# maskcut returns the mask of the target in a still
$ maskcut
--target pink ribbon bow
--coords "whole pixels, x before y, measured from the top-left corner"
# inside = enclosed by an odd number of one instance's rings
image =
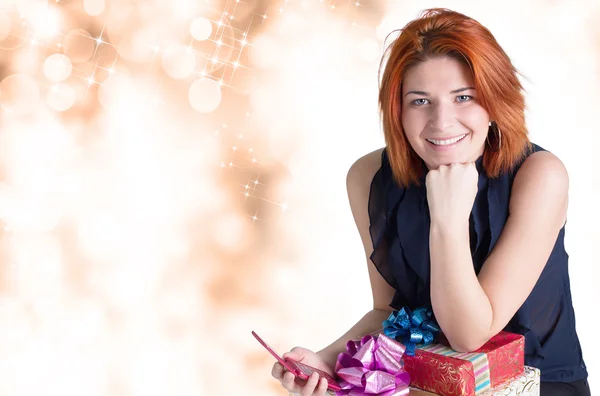
[[[336,362],[335,371],[340,380],[338,382],[342,390],[336,392],[336,396],[365,396],[369,395],[386,396],[397,396],[409,394],[410,374],[404,370],[402,359],[406,347],[400,343],[380,333],[377,338],[370,335],[363,337],[361,341],[348,341],[347,346],[347,352],[340,353]]]

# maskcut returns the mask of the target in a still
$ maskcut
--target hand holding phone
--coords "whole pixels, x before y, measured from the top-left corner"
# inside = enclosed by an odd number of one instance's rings
[[[328,385],[328,389],[335,391],[342,389],[337,382],[332,376],[325,372],[316,368],[288,358],[282,358],[270,347],[253,331],[252,332],[253,336],[271,353],[284,368],[291,372],[296,376],[304,380],[307,380],[313,372],[317,372],[320,378],[326,378]]]

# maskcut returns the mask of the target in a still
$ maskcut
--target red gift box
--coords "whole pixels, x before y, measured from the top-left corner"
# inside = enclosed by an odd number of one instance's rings
[[[414,356],[404,355],[405,369],[411,375],[411,386],[435,393],[442,396],[473,396],[481,394],[507,381],[512,378],[524,374],[524,336],[502,331],[492,338],[478,350],[470,353],[460,353],[452,350],[444,340],[440,343],[416,348]]]

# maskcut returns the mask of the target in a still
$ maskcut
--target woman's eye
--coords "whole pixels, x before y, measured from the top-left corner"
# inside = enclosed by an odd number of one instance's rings
[[[472,96],[466,95],[460,95],[462,96],[458,96],[457,98],[459,102],[466,102],[470,100],[471,98],[472,100]]]
[[[425,104],[423,101],[427,101],[427,99],[417,99],[413,101],[412,104],[415,105],[419,106]]]

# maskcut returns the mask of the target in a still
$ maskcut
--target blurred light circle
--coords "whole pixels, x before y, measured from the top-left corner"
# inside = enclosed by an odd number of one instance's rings
[[[22,74],[13,74],[3,79],[0,83],[0,107],[6,112],[18,116],[28,114],[34,110],[39,100],[40,95],[38,85],[28,75]]]
[[[43,70],[46,77],[50,80],[56,82],[64,81],[71,75],[73,67],[71,61],[68,57],[63,54],[54,54],[47,57],[45,61],[43,66]]]
[[[32,4],[27,10],[25,16],[32,26],[35,31],[35,35],[34,40],[43,41],[39,39],[50,38],[61,32],[60,31],[63,16],[57,7],[49,6],[40,2]]]
[[[68,56],[73,63],[83,63],[88,61],[93,56],[96,44],[95,45],[95,40],[90,33],[83,29],[74,29],[67,34],[63,40],[62,45],[65,55]]]
[[[69,109],[74,105],[76,98],[76,94],[74,89],[70,86],[66,84],[56,84],[50,88],[47,94],[46,101],[49,107],[56,111],[60,112],[65,111]]]
[[[211,22],[205,18],[200,17],[200,18],[195,19],[192,23],[190,27],[190,33],[195,40],[202,41],[207,40],[211,35],[213,30]]]
[[[218,82],[207,78],[201,78],[192,83],[189,90],[189,101],[192,107],[197,111],[201,113],[212,113],[219,105],[223,96]]]
[[[164,4],[169,8],[172,16],[176,19],[188,19],[196,15],[203,13],[205,9],[209,7],[208,1],[188,0],[164,0]]]
[[[170,45],[163,53],[162,58],[162,65],[165,72],[171,77],[177,79],[183,79],[189,76],[193,71],[196,65],[195,61],[196,57],[192,50],[185,46],[178,44]]]
[[[11,19],[7,12],[0,10],[0,42],[7,38],[10,33],[12,26]]]
[[[31,27],[29,22],[20,16],[18,9],[15,7],[0,7],[0,50],[14,50],[20,48],[31,36]]]
[[[100,15],[104,12],[106,4],[105,5],[105,0],[84,0],[83,3],[84,9],[87,14],[95,17]]]

